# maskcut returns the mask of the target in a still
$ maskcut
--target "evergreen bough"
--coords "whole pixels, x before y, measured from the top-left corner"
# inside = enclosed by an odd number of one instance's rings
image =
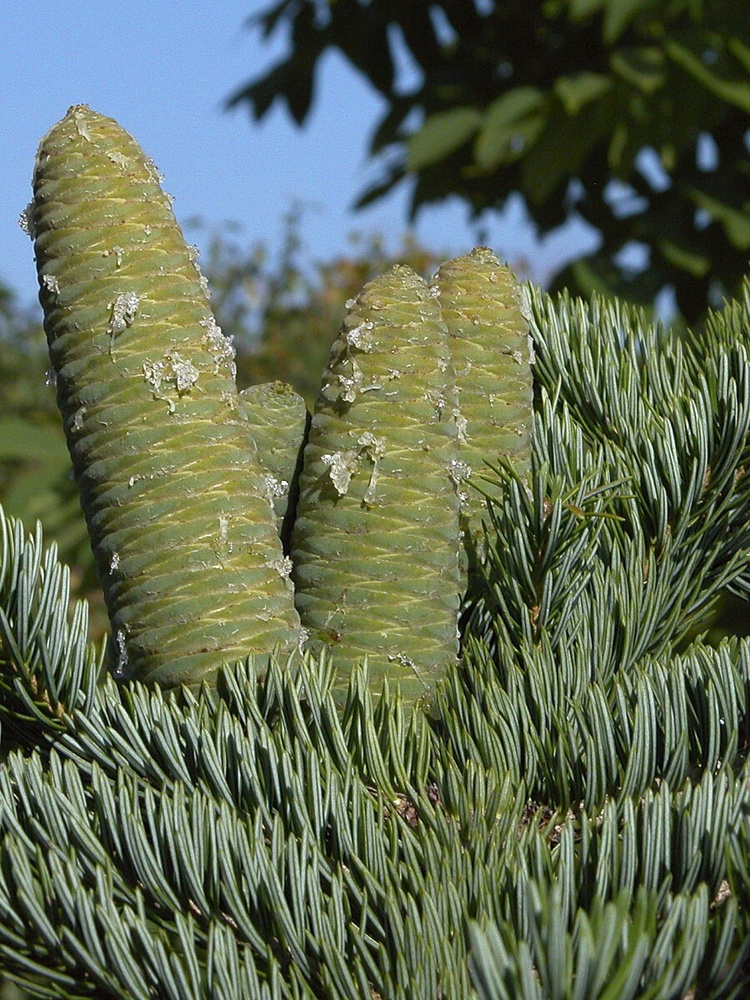
[[[103,652],[86,645],[86,605],[69,608],[68,574],[41,536],[2,516],[0,524],[0,711],[5,762],[0,769],[0,968],[37,997],[477,998],[481,1000],[742,998],[750,987],[750,639],[731,638],[712,646],[700,632],[713,602],[728,589],[746,600],[750,586],[750,489],[747,472],[750,419],[750,284],[742,301],[728,304],[699,336],[678,339],[617,304],[553,299],[528,286],[522,293],[536,358],[537,399],[529,470],[490,452],[469,482],[486,503],[479,558],[461,616],[461,656],[438,684],[429,714],[409,708],[388,677],[374,686],[367,661],[347,665],[344,695],[336,648],[265,652],[212,671],[204,682],[170,690],[110,676]]]

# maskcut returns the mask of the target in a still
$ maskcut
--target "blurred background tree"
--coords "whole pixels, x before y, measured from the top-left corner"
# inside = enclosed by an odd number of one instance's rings
[[[93,631],[98,637],[109,626],[95,575],[93,560],[50,376],[46,341],[37,311],[22,306],[13,291],[0,283],[0,502],[8,514],[21,518],[31,530],[38,519],[43,523],[49,539],[57,544],[62,560],[71,567],[72,587],[77,596],[85,595],[90,600]]]
[[[599,248],[556,275],[554,284],[588,296],[593,291],[620,295],[647,307],[665,295],[687,323],[698,324],[709,307],[738,292],[750,249],[750,4],[733,0],[424,0],[277,0],[247,20],[264,38],[287,32],[288,54],[261,76],[242,86],[228,101],[228,107],[246,106],[258,120],[279,100],[300,126],[312,111],[316,75],[327,51],[336,50],[365,76],[385,101],[384,113],[373,129],[369,154],[379,166],[380,177],[357,201],[363,207],[406,180],[411,184],[411,217],[426,205],[457,195],[477,218],[487,210],[502,210],[509,195],[519,191],[538,230],[545,234],[578,215],[600,231]]]

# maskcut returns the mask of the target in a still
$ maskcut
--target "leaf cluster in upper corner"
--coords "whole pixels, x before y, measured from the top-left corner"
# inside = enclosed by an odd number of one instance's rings
[[[703,318],[707,308],[738,292],[750,248],[750,203],[748,199],[750,83],[750,7],[732,0],[699,3],[689,0],[512,0],[502,3],[371,0],[281,0],[253,16],[249,23],[265,37],[286,28],[290,42],[287,54],[269,72],[236,90],[228,106],[247,105],[258,119],[280,100],[299,124],[309,115],[321,56],[336,48],[387,102],[373,132],[369,150],[381,174],[359,200],[360,207],[382,196],[407,177],[413,180],[411,212],[457,194],[475,214],[502,209],[510,192],[521,192],[534,223],[543,234],[579,215],[602,235],[598,249],[557,276],[556,284],[588,296],[596,289],[650,306],[659,292],[672,291],[683,318],[692,325]],[[635,267],[622,251],[637,245],[642,257]],[[407,62],[417,70],[406,83],[398,68]]]

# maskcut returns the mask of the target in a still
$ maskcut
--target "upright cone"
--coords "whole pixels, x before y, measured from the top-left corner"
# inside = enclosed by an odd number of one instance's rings
[[[296,510],[303,449],[309,424],[309,416],[304,399],[288,384],[277,381],[270,383],[256,384],[240,392],[239,398],[257,448],[257,455],[273,500],[277,526],[283,545],[287,549]]]
[[[43,138],[37,158],[28,226],[34,236],[42,306],[60,408],[113,629],[113,666],[119,674],[164,684],[197,683],[213,673],[225,660],[297,646],[300,634],[289,571],[275,527],[273,508],[235,388],[233,350],[211,315],[205,283],[179,229],[152,162],[117,122],[77,105]]]
[[[313,643],[330,645],[337,669],[339,692],[345,689],[351,667],[366,656],[374,682],[384,677],[399,683],[405,696],[413,701],[426,693],[457,654],[458,572],[458,499],[455,479],[456,445],[455,389],[446,333],[437,304],[426,283],[407,267],[397,267],[366,285],[351,308],[333,348],[305,448],[297,517],[291,537],[298,609]]]
[[[490,249],[479,247],[442,265],[433,282],[448,333],[458,392],[460,470],[464,478],[480,476],[486,469],[485,461],[494,461],[501,455],[509,458],[520,475],[526,475],[530,466],[533,390],[531,367],[532,355],[528,321],[524,315],[518,282],[509,268],[501,263]],[[461,489],[461,518],[469,566],[481,545],[481,523],[485,508],[481,494],[465,484]]]

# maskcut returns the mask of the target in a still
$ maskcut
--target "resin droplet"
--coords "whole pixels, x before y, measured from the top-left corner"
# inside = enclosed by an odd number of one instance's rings
[[[134,321],[140,301],[138,294],[132,291],[120,294],[108,305],[111,310],[111,316],[107,331],[113,338],[126,330]]]

